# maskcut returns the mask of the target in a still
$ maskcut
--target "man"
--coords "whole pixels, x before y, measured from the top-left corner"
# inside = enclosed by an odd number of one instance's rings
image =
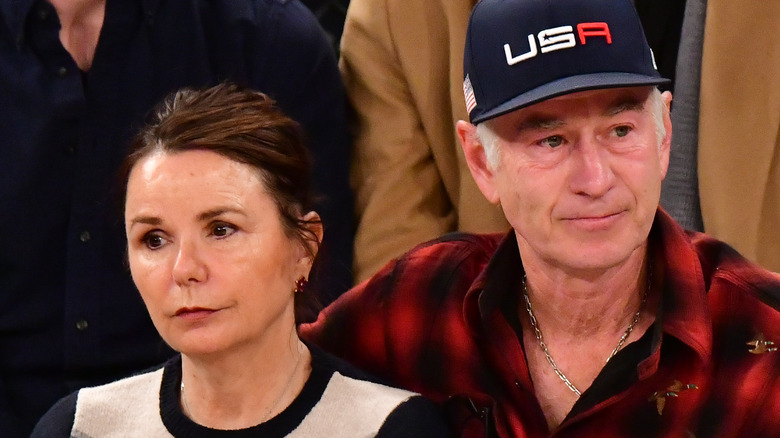
[[[459,121],[456,129],[476,185],[490,202],[500,205],[512,229],[506,236],[459,234],[418,246],[330,306],[304,335],[368,370],[439,401],[462,436],[656,437],[708,437],[778,436],[780,432],[780,356],[773,341],[780,341],[780,277],[749,263],[726,245],[702,234],[687,233],[658,207],[661,183],[667,170],[671,135],[670,94],[655,90],[662,82],[630,0],[482,0],[471,14],[464,59],[464,93],[471,123]]]
[[[506,231],[509,227],[501,211],[484,199],[470,174],[455,133],[456,121],[467,118],[462,89],[464,43],[469,14],[477,0],[350,0],[341,45],[340,67],[352,109],[350,122],[354,140],[351,175],[356,201],[357,226],[355,240],[354,272],[356,283],[365,280],[390,260],[404,253],[418,243],[455,231],[479,233]],[[673,78],[684,2],[677,0],[634,0],[661,73]]]
[[[132,135],[141,125],[147,112],[166,94],[184,86],[199,87],[229,80],[266,92],[306,129],[315,163],[314,187],[327,198],[317,208],[330,228],[323,247],[340,263],[330,263],[332,275],[341,266],[349,266],[352,236],[348,213],[352,209],[348,180],[348,144],[343,107],[344,95],[333,51],[313,15],[298,1],[264,0],[243,1],[163,0],[137,1],[73,0],[4,0],[0,2],[0,248],[0,436],[26,438],[39,417],[58,399],[81,387],[106,382],[159,363],[172,354],[159,337],[130,278],[125,261],[126,242],[119,208],[114,211],[111,184]],[[343,269],[334,289],[351,282],[350,269]]]

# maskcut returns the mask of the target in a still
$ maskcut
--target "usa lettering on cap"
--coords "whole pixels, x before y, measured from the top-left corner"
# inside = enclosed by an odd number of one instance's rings
[[[632,0],[479,0],[472,11],[469,21],[464,49],[463,85],[469,111],[469,121],[476,124],[544,100],[569,93],[604,88],[659,85],[668,84],[669,80],[661,77],[654,64],[651,51]]]
[[[528,35],[529,50],[527,52],[514,56],[510,44],[506,43],[503,46],[507,64],[511,66],[535,57],[538,55],[539,51],[543,54],[558,50],[572,48],[576,46],[575,36],[573,32],[573,26],[567,25],[545,29],[539,32],[535,39],[533,34]],[[577,32],[579,39],[581,45],[585,45],[588,37],[600,36],[604,38],[608,44],[612,44],[612,37],[608,26],[606,22],[589,22],[577,24]],[[538,48],[536,41],[538,39]]]

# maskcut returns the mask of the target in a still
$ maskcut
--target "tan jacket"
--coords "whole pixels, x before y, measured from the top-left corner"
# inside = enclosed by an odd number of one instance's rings
[[[772,270],[780,272],[780,33],[780,1],[740,2],[725,0],[708,0],[702,60],[698,169],[701,203],[705,232],[732,245],[745,256]]]
[[[462,57],[468,18],[475,0],[441,0],[419,1],[391,0],[351,0],[341,44],[341,68],[349,98],[356,111],[353,118],[355,138],[352,168],[352,183],[355,190],[358,225],[355,242],[355,276],[358,281],[365,279],[388,261],[417,244],[455,230],[478,232],[500,231],[508,228],[500,208],[487,202],[477,188],[464,161],[454,128],[455,121],[467,118],[462,88]]]

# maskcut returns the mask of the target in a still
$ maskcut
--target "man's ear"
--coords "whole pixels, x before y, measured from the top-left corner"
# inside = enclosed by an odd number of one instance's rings
[[[668,170],[670,155],[672,132],[673,129],[670,116],[670,110],[672,99],[672,92],[666,91],[662,93],[662,97],[664,105],[663,114],[663,122],[665,129],[665,136],[661,141],[659,147],[660,159],[662,178],[665,178]]]
[[[477,135],[476,126],[466,121],[461,120],[456,123],[456,129],[466,161],[473,178],[480,190],[488,201],[494,204],[499,204],[500,200],[495,183],[494,171],[487,159],[486,152]]]

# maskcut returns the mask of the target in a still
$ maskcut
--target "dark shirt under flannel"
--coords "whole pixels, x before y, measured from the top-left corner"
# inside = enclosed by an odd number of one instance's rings
[[[328,307],[313,326],[303,327],[304,335],[332,352],[399,385],[418,391],[440,403],[461,436],[544,437],[780,437],[780,352],[751,353],[753,340],[780,341],[780,276],[752,265],[727,245],[703,234],[686,232],[660,209],[649,237],[649,252],[656,280],[661,282],[661,306],[653,326],[637,341],[627,345],[605,367],[555,431],[550,431],[534,394],[515,311],[523,269],[514,236],[455,234],[418,246]]]

